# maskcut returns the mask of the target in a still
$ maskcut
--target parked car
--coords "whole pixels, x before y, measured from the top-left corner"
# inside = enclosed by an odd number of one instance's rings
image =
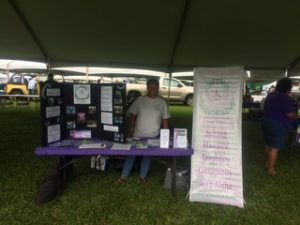
[[[0,91],[1,93],[4,92],[5,84],[6,84],[8,79],[7,76],[8,75],[0,74]]]
[[[187,86],[189,86],[193,87],[193,81],[191,80],[180,80],[181,82]]]
[[[193,87],[189,86],[187,86],[182,82],[176,78],[172,78],[170,84],[170,101],[177,102],[181,102],[188,106],[193,105]],[[138,97],[146,94],[146,82],[142,83],[127,83],[126,86],[127,97],[127,101],[129,104],[135,100]],[[161,95],[165,98],[168,98],[169,88],[169,78],[161,77],[157,80],[159,80],[160,90],[159,89],[160,95]]]
[[[29,94],[28,87],[28,80],[32,77],[27,75],[21,74],[14,74],[16,75],[12,75],[6,84],[4,88],[5,93],[8,94],[16,94],[23,95],[21,94],[27,95]],[[39,95],[39,83],[37,83],[37,92]]]

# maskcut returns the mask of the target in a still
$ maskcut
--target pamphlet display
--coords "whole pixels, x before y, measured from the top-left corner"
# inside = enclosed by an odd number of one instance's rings
[[[168,129],[160,129],[160,148],[169,148],[170,131],[169,129]]]
[[[173,147],[176,148],[187,148],[188,145],[187,130],[186,128],[174,128],[173,141]]]
[[[43,146],[64,139],[90,139],[94,138],[125,143],[125,108],[126,84],[84,84],[56,83],[50,84],[46,82],[42,84],[41,99],[42,136]]]

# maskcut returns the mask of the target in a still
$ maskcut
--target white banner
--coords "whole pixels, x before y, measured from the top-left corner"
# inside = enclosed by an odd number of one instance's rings
[[[203,68],[199,67],[194,70],[194,99],[192,144],[194,151],[191,163],[191,178],[190,201],[196,201],[232,205],[242,207],[244,203],[243,194],[242,160],[241,125],[242,90],[243,84],[243,69],[239,67],[211,68]]]

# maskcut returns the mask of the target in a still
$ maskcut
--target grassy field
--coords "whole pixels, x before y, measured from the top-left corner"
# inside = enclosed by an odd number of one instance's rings
[[[0,112],[1,135],[0,148],[0,224],[7,225],[43,224],[47,225],[82,224],[109,225],[144,224],[162,224],[233,225],[241,224],[254,225],[300,225],[299,211],[300,187],[300,165],[299,160],[294,160],[292,164],[288,160],[287,146],[281,153],[278,166],[279,175],[275,177],[268,177],[264,171],[262,154],[263,144],[258,122],[247,120],[243,121],[243,165],[245,208],[241,209],[235,207],[202,203],[192,203],[187,200],[187,191],[178,191],[177,199],[173,199],[171,193],[163,189],[162,185],[166,169],[165,165],[156,160],[152,163],[148,187],[138,183],[138,174],[135,170],[126,184],[120,185],[114,182],[120,173],[111,166],[107,173],[99,172],[89,169],[89,158],[76,159],[74,179],[68,186],[61,198],[40,207],[34,205],[34,199],[41,181],[49,169],[54,165],[55,159],[35,156],[34,151],[35,147],[40,144],[40,123],[39,112],[36,110],[32,112]],[[190,129],[192,125],[192,107],[171,106],[172,123],[173,127],[186,127]],[[182,163],[188,164],[189,160],[182,160]]]

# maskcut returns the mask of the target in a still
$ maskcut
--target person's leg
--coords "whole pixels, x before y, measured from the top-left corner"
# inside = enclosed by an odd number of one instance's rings
[[[266,144],[265,147],[265,166],[268,170],[269,165],[268,160],[269,162],[269,155],[270,149],[269,145]]]
[[[269,123],[269,121],[265,118],[263,118],[261,122],[261,127],[263,135],[265,142],[264,154],[265,156],[265,166],[268,170],[269,153],[270,147],[268,143],[270,143],[270,139],[269,136],[270,138],[269,132],[270,134],[269,126],[270,128]]]
[[[124,164],[122,172],[122,174],[121,178],[123,178],[127,179],[127,178],[131,172],[134,162],[136,157],[134,156],[128,156],[125,161]]]
[[[268,174],[273,176],[276,175],[275,165],[276,165],[278,154],[279,149],[283,147],[286,135],[287,135],[288,131],[288,129],[283,125],[279,122],[275,120],[264,118],[263,117],[262,124],[262,130],[264,135],[265,143],[266,141],[265,152],[266,157],[267,155],[267,160],[266,165]]]
[[[145,179],[148,173],[150,167],[151,161],[151,157],[149,156],[145,156],[143,157],[142,158],[140,172],[140,177],[141,179]]]
[[[270,147],[268,157],[268,174],[273,176],[277,174],[276,173],[275,167],[278,156],[278,149],[276,148]]]

